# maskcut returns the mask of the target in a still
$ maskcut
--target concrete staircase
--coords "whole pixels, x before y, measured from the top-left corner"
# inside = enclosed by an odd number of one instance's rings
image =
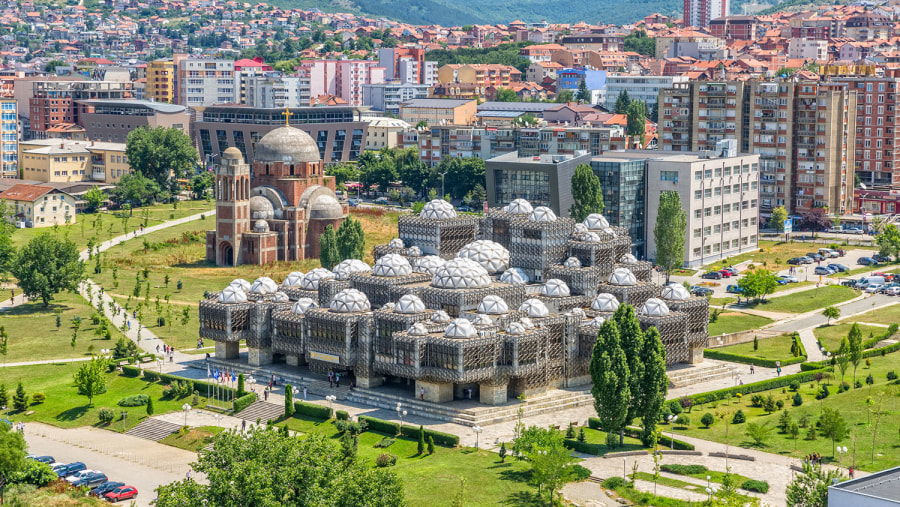
[[[398,402],[402,404],[404,410],[413,415],[473,427],[494,424],[514,420],[518,417],[518,409],[524,409],[523,417],[533,416],[570,409],[592,404],[594,400],[589,393],[578,391],[554,390],[543,395],[521,401],[510,402],[501,406],[481,406],[469,408],[455,408],[451,405],[423,402],[409,396],[400,396],[375,390],[356,388],[348,395],[348,401],[389,410],[394,410]]]
[[[248,421],[254,422],[258,419],[264,423],[269,420],[276,420],[283,416],[285,411],[284,406],[264,401],[256,401],[240,412],[235,415],[235,416]]]
[[[675,388],[684,387],[704,382],[732,378],[736,368],[723,362],[708,366],[690,367],[668,371],[667,375],[670,383],[670,387]]]
[[[137,425],[127,431],[126,434],[158,442],[168,436],[178,431],[182,426],[177,424],[149,417]]]
[[[276,365],[272,367],[251,367],[228,361],[211,358],[209,362],[211,368],[217,367],[221,370],[225,368],[238,374],[243,373],[246,379],[251,375],[257,379],[256,390],[260,392],[268,382],[274,372],[280,387],[288,383],[301,391],[305,386],[309,394],[323,397],[329,395],[335,395],[337,400],[346,400],[350,390],[349,385],[342,383],[341,387],[329,387],[329,383],[325,380],[302,376],[295,371],[286,371],[286,367]],[[206,360],[194,361],[191,366],[206,370]],[[293,398],[302,400],[302,392]],[[245,389],[249,390],[255,386],[246,385]]]

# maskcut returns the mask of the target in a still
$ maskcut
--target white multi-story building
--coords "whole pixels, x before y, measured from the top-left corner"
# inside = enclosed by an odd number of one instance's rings
[[[305,60],[300,63],[301,71],[306,73],[309,78],[311,98],[323,95],[333,95],[339,97],[352,106],[363,106],[363,95],[362,86],[368,84],[378,84],[384,82],[385,69],[375,61],[353,60]]]
[[[0,135],[2,135],[2,143],[0,143],[0,178],[18,178],[18,115],[17,110],[18,104],[16,100],[11,98],[0,98]]]
[[[828,61],[828,42],[824,40],[819,40],[803,38],[791,38],[789,42],[788,55],[789,59],[811,59],[821,61]]]
[[[286,76],[276,73],[268,76],[255,76],[245,79],[244,85],[245,95],[245,103],[249,106],[264,108],[294,108],[310,106],[310,89],[308,77],[303,73],[296,76]]]
[[[395,82],[375,84],[367,84],[362,86],[363,94],[363,105],[370,106],[375,110],[391,112],[393,114],[399,114],[401,104],[410,100],[428,98],[429,89],[429,85]]]
[[[176,97],[179,104],[192,107],[218,104],[237,103],[240,98],[240,87],[236,86],[234,62],[230,60],[214,59],[196,59],[189,58],[179,60],[177,64]]]
[[[614,111],[617,98],[624,89],[631,100],[642,100],[647,104],[648,108],[655,104],[658,100],[660,90],[674,87],[674,83],[686,83],[689,79],[685,76],[662,76],[618,75],[612,74],[607,76],[606,82],[605,107],[610,111]]]

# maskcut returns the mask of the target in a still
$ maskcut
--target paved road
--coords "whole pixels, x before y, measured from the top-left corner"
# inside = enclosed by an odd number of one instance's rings
[[[882,307],[900,303],[900,298],[883,295],[868,295],[865,297],[853,300],[837,307],[841,310],[842,320],[846,320],[852,316],[870,311]],[[797,318],[771,326],[769,329],[788,332],[810,328],[819,326],[827,323],[828,319],[822,315],[820,310],[805,314]]]

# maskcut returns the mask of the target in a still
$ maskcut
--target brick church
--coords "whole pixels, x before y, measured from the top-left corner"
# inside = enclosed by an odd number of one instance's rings
[[[233,146],[225,150],[216,169],[215,187],[216,205],[216,229],[206,232],[206,258],[221,267],[245,264],[265,264],[277,261],[290,261],[319,257],[319,237],[328,225],[333,225],[336,230],[348,214],[347,205],[339,202],[335,195],[335,177],[324,175],[324,167],[316,142],[303,130],[287,126],[270,131],[260,139],[254,149],[255,159],[250,165],[245,162],[241,151]]]

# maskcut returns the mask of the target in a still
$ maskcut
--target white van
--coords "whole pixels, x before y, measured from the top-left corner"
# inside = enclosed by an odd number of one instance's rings
[[[856,289],[865,289],[870,286],[873,285],[883,286],[886,282],[885,278],[882,276],[869,276],[861,279],[857,284]]]

